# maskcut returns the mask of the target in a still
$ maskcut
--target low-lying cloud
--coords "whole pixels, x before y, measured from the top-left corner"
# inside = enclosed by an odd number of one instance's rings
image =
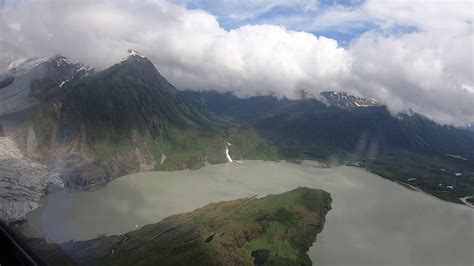
[[[117,0],[119,1],[36,1],[6,2],[0,18],[0,60],[5,70],[6,62],[17,57],[34,57],[55,54],[61,54],[102,69],[122,59],[129,48],[137,50],[154,62],[160,72],[180,89],[231,91],[240,97],[270,93],[295,99],[302,89],[314,93],[327,90],[339,90],[377,99],[386,104],[393,113],[413,110],[443,124],[465,125],[474,122],[473,34],[472,19],[469,14],[469,3],[459,2],[448,7],[439,6],[438,2],[420,2],[424,10],[409,8],[414,2],[383,5],[380,1],[369,1],[353,9],[337,8],[328,10],[313,20],[312,25],[322,25],[322,18],[329,16],[335,18],[327,25],[366,25],[370,23],[378,26],[353,39],[348,47],[342,47],[334,40],[306,32],[290,30],[280,25],[247,25],[229,30],[223,29],[215,16],[202,10],[193,9],[159,0],[149,1]],[[338,22],[336,15],[344,19]]]

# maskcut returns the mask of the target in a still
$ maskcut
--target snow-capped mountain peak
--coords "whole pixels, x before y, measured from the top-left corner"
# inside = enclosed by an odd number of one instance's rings
[[[342,108],[354,108],[363,107],[378,106],[381,104],[376,101],[377,100],[364,98],[352,95],[344,92],[329,91],[327,92],[322,92],[320,93],[328,104]]]
[[[147,59],[147,58],[136,51],[131,49],[130,49],[126,52],[129,54],[125,57],[118,63],[116,64],[120,64],[124,62],[132,60],[133,61],[138,61],[143,59]]]
[[[136,51],[131,49],[128,50],[129,57],[132,56],[138,56],[142,58],[147,58]]]
[[[36,105],[39,103],[41,98],[48,97],[55,93],[73,80],[81,79],[83,77],[93,74],[95,71],[93,67],[84,65],[73,61],[61,55],[50,56],[31,59],[27,59],[21,58],[11,61],[7,72],[0,74],[0,115],[18,112]]]
[[[47,62],[53,58],[50,56],[44,56],[46,57],[32,58],[34,59],[18,58],[13,60],[9,63],[8,67],[8,71],[10,72],[14,71],[15,72],[26,72],[42,64],[43,63]]]

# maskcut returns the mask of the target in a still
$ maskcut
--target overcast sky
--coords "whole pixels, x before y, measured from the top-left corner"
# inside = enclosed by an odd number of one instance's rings
[[[271,93],[295,99],[301,89],[311,92],[338,90],[376,99],[387,105],[393,113],[415,111],[443,124],[465,125],[474,122],[474,81],[473,72],[474,50],[473,3],[469,0],[369,0],[365,1],[299,0],[251,0],[247,1],[175,0],[54,1],[0,0],[0,68],[5,69],[10,60],[20,57],[26,58],[58,54],[101,68],[105,68],[123,58],[129,48],[135,49],[149,58],[163,75],[180,89],[213,89],[221,91],[232,91],[239,96]]]

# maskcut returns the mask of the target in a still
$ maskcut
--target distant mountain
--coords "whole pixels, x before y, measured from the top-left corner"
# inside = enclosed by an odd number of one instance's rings
[[[215,91],[198,91],[186,90],[184,93],[216,114],[239,121],[243,121],[263,116],[281,108],[284,108],[290,105],[295,106],[294,103],[296,102],[300,103],[297,108],[302,108],[310,102],[313,107],[325,109],[327,106],[345,109],[381,106],[377,101],[351,95],[346,93],[338,92],[323,92],[319,94],[322,96],[319,101],[314,101],[315,98],[310,98],[305,92],[304,99],[297,101],[291,101],[286,98],[277,98],[273,96],[257,96],[240,99],[229,92],[220,93]]]
[[[216,115],[229,119],[232,119],[240,122],[243,121],[247,121],[266,114],[284,106],[290,102],[289,100],[285,98],[279,99],[272,96],[258,96],[246,98],[244,99],[238,98],[229,92],[222,93],[214,91],[199,91],[185,90],[183,93]]]
[[[305,146],[318,141],[318,151],[314,151],[310,154],[323,156],[331,154],[338,150],[350,152],[362,137],[371,138],[380,148],[389,149],[404,149],[443,154],[449,152],[462,154],[470,157],[474,155],[474,135],[466,130],[440,125],[418,114],[401,114],[395,117],[390,114],[386,107],[374,101],[341,93],[328,92],[320,94],[333,102],[328,106],[322,101],[315,99],[289,100],[285,98],[279,99],[272,96],[259,96],[247,98],[238,98],[229,93],[220,93],[213,91],[184,91],[187,95],[203,105],[215,114],[242,122],[250,123],[262,130],[277,134],[289,133],[280,137],[283,139],[300,141],[307,138]],[[320,149],[327,145],[327,152]]]
[[[332,101],[329,105],[313,98],[297,100],[280,99],[270,96],[260,96],[241,99],[230,94],[204,91],[198,92],[187,91],[186,94],[202,104],[217,115],[222,114],[224,118],[233,120],[253,128],[258,132],[259,136],[277,148],[279,158],[296,160],[307,159],[324,160],[331,164],[351,164],[365,167],[385,177],[419,186],[425,190],[440,197],[459,202],[458,197],[468,196],[474,194],[474,133],[467,130],[448,126],[442,126],[418,114],[401,114],[396,117],[392,116],[385,106],[380,105],[370,100],[366,100],[345,94],[328,92],[321,94]],[[459,155],[454,157],[445,155]],[[467,160],[455,159],[462,158]]]

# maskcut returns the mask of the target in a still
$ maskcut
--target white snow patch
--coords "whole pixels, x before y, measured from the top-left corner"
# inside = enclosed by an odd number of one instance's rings
[[[83,71],[81,70],[89,71],[93,69],[93,67],[91,66],[86,65],[82,65],[77,71],[78,72]]]
[[[120,64],[125,61],[129,60],[131,57],[136,56],[143,58],[147,58],[146,57],[137,52],[133,50],[129,49],[128,52],[128,56],[122,59],[120,63],[117,64]]]
[[[460,155],[452,154],[444,154],[444,156],[449,157],[451,157],[455,159],[462,160],[468,160],[468,158],[466,158]]]
[[[128,50],[129,56],[129,57],[132,56],[138,56],[144,58],[146,57],[137,52],[131,49]]]
[[[70,65],[72,65],[77,64],[68,58],[62,57],[61,58],[60,57],[58,61],[57,59],[56,66],[58,67]]]
[[[11,61],[8,67],[9,72],[10,71],[20,71],[25,72],[41,64],[50,60],[51,60],[51,57],[47,56],[46,57],[42,57],[33,59],[29,59],[21,58]]]
[[[458,172],[454,174],[456,175],[454,176],[461,176],[463,174]]]
[[[19,67],[21,65],[27,61],[29,60],[26,58],[18,58],[13,60],[9,63],[8,68],[8,70],[12,70]]]

